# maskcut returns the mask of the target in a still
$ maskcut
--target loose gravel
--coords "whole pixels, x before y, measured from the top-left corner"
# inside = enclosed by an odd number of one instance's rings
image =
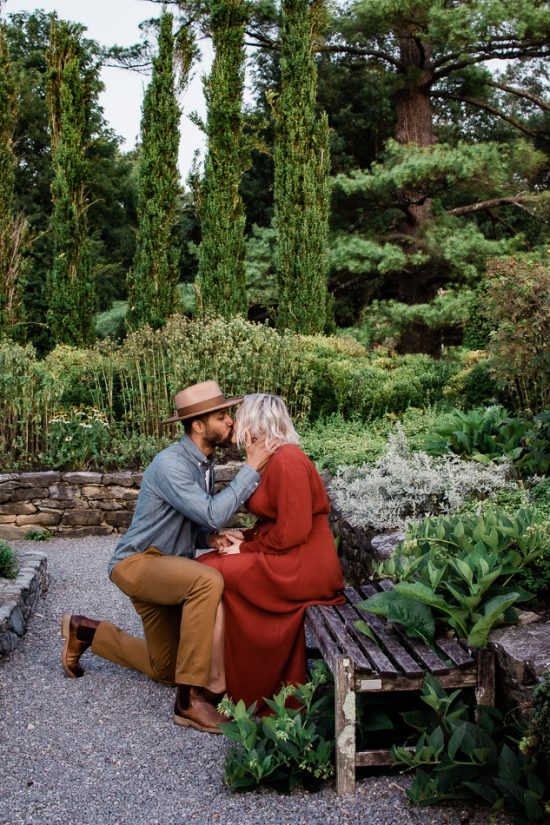
[[[21,646],[0,663],[0,825],[220,825],[485,825],[490,821],[510,825],[505,814],[492,820],[489,810],[461,806],[417,808],[408,803],[404,791],[407,781],[401,774],[360,776],[354,796],[338,797],[331,782],[316,794],[297,790],[286,796],[266,789],[234,795],[223,786],[223,765],[227,739],[175,726],[171,719],[174,690],[157,684],[140,674],[118,667],[87,652],[82,660],[86,673],[83,679],[66,679],[59,663],[61,644],[58,619],[65,610],[110,619],[131,632],[140,633],[140,623],[128,599],[109,581],[105,570],[116,538],[89,538],[52,540],[40,545],[30,542],[17,542],[20,549],[35,548],[47,553],[50,587],[46,597],[39,602]]]

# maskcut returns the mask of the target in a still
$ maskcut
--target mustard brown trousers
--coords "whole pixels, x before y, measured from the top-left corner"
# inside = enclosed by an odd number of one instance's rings
[[[145,552],[129,555],[116,564],[111,573],[112,580],[131,600],[143,623],[145,639],[132,636],[108,621],[101,621],[95,632],[91,648],[94,653],[117,664],[137,670],[163,683],[203,687],[208,685],[210,677],[213,631],[217,609],[223,590],[223,579],[219,572],[200,563],[183,557],[164,555],[156,548],[150,547]]]

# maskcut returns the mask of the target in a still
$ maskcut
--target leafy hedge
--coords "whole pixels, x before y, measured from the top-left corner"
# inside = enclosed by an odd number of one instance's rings
[[[146,326],[119,343],[107,339],[86,350],[60,346],[41,361],[31,346],[21,347],[10,341],[0,341],[0,453],[5,467],[38,466],[47,455],[51,419],[61,413],[71,413],[76,408],[94,408],[106,417],[110,427],[112,452],[117,451],[117,437],[121,445],[138,436],[157,439],[177,433],[179,427],[161,428],[159,422],[173,413],[173,395],[184,386],[210,378],[217,380],[228,396],[260,391],[276,392],[285,398],[292,414],[300,425],[326,415],[339,415],[346,419],[371,419],[386,413],[399,413],[414,405],[420,408],[440,399],[448,382],[462,366],[458,359],[436,361],[423,355],[401,357],[388,354],[370,353],[353,339],[310,337],[278,333],[271,328],[236,318],[229,322],[214,318],[207,323],[174,315],[163,329],[153,331]]]

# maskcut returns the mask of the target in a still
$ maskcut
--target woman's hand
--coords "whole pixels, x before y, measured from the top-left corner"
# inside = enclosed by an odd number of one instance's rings
[[[218,553],[221,555],[225,555],[240,554],[240,546],[243,540],[236,540],[234,543],[228,546],[218,548]]]
[[[242,530],[235,528],[224,529],[221,533],[230,540],[230,544],[236,540],[240,541],[244,540],[244,534]]]
[[[247,464],[249,465],[258,472],[261,472],[273,454],[273,453],[265,447],[265,438],[260,438],[262,439],[255,440],[246,445]]]

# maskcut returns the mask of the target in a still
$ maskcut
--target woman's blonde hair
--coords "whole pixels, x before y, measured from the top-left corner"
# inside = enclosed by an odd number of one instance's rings
[[[239,447],[245,446],[253,440],[264,437],[267,449],[274,452],[277,448],[284,444],[299,444],[300,440],[295,429],[284,400],[279,396],[263,393],[245,395],[243,402],[237,410],[235,417],[238,426],[237,433],[237,442]]]

